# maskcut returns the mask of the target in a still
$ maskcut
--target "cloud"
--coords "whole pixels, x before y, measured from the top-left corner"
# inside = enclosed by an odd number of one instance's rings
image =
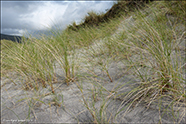
[[[6,34],[16,35],[20,36],[26,31],[22,29],[16,29],[8,28],[4,28],[6,29],[2,29],[1,32],[1,33]]]
[[[80,23],[87,13],[88,12],[94,10],[92,11],[101,12],[105,12],[105,8],[106,9],[110,8],[113,4],[113,2],[109,1],[110,2],[96,1],[45,1],[2,1],[1,4],[1,33],[8,34],[15,34],[22,35],[26,29],[28,32],[39,31],[44,31],[50,28],[59,27],[63,29],[68,25],[74,21],[78,23]]]
[[[45,2],[45,4],[44,2],[42,6],[41,4],[40,7],[35,11],[34,12],[23,15],[21,17],[20,21],[22,22],[26,22],[30,24],[32,24],[32,30],[43,30],[48,28],[52,28],[51,27],[53,24],[54,22],[52,21],[57,19],[57,17],[63,16],[64,13],[67,7],[67,5],[57,4],[58,3]]]

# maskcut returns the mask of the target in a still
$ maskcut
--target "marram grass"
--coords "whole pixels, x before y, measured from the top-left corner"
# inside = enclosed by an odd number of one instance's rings
[[[157,1],[151,3],[143,9],[133,11],[118,18],[112,19],[107,23],[103,23],[98,26],[80,28],[76,30],[67,29],[63,32],[51,31],[55,36],[51,37],[43,36],[39,39],[35,39],[29,40],[21,44],[7,41],[1,41],[1,68],[2,76],[8,76],[9,71],[13,71],[17,73],[24,79],[23,86],[24,89],[40,90],[42,87],[50,86],[52,94],[56,95],[53,83],[57,82],[56,73],[55,74],[56,62],[63,71],[65,82],[68,86],[72,83],[76,83],[82,94],[83,103],[92,116],[94,123],[114,123],[120,113],[125,110],[123,117],[132,106],[136,106],[143,102],[146,102],[148,108],[151,104],[157,103],[159,106],[159,111],[161,111],[163,101],[166,97],[172,100],[167,103],[169,107],[163,108],[163,112],[160,112],[160,123],[162,122],[161,117],[171,108],[172,117],[174,122],[176,122],[177,116],[176,111],[174,111],[174,106],[185,106],[185,101],[186,97],[185,92],[185,69],[186,65],[185,60],[185,39],[186,32],[183,23],[185,13],[185,2],[161,2]],[[140,79],[136,86],[130,91],[123,93],[118,93],[124,86],[133,83],[127,82],[124,83],[120,86],[116,87],[116,84],[111,91],[108,91],[101,82],[104,78],[94,72],[95,66],[99,68],[102,73],[106,75],[110,82],[116,83],[114,79],[108,72],[110,62],[121,62],[127,67],[124,71],[130,73],[136,79]],[[115,114],[107,112],[108,107],[114,95],[115,100],[121,98],[122,102]],[[88,80],[91,85],[90,92],[91,100],[87,100],[83,90],[86,90],[77,82],[83,82],[84,79]],[[95,108],[95,104],[100,98],[102,101],[99,111]],[[61,105],[56,96],[53,101],[60,106]],[[124,28],[121,32],[115,34],[117,28]],[[129,17],[133,19],[128,22],[122,22]],[[182,119],[186,114],[180,113]],[[81,65],[84,61],[86,67]],[[86,69],[86,73],[80,72]],[[174,18],[170,16],[174,14]],[[102,44],[98,44],[100,40]]]

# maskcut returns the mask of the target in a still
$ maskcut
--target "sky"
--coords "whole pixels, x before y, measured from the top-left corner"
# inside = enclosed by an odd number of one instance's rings
[[[2,2],[1,0],[1,32],[2,34],[15,35],[21,36],[27,33],[34,35],[38,34],[35,32],[46,32],[50,29],[54,29],[56,27],[61,29],[65,29],[65,27],[75,21],[78,24],[82,22],[84,17],[88,12],[93,11],[97,13],[105,13],[106,11],[107,10],[111,8],[114,3],[113,1],[81,1],[49,1],[7,1],[3,0]]]

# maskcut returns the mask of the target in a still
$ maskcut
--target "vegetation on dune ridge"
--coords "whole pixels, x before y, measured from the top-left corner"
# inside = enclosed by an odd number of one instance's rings
[[[182,122],[185,116],[184,110],[181,114],[179,112],[186,104],[185,85],[185,71],[186,67],[185,58],[185,39],[186,1],[155,1],[151,2],[145,0],[140,2],[127,1],[123,2],[119,2],[112,7],[106,14],[98,14],[91,12],[84,18],[85,22],[79,25],[74,23],[62,32],[58,31],[51,31],[56,37],[48,37],[44,36],[39,39],[25,40],[23,44],[9,42],[5,41],[1,41],[1,67],[2,77],[10,78],[8,72],[16,72],[22,79],[22,88],[26,90],[33,90],[37,93],[41,88],[49,86],[53,94],[57,94],[53,85],[58,81],[56,74],[56,69],[63,70],[64,81],[68,86],[75,82],[82,94],[83,103],[92,116],[92,122],[99,123],[112,123],[117,122],[117,117],[126,110],[123,116],[128,112],[129,108],[138,106],[141,103],[145,103],[148,107],[153,104],[157,104],[159,113],[159,123],[162,123],[162,117],[167,113],[171,113],[171,118],[172,122],[178,123]],[[120,62],[125,66],[121,70],[121,75],[129,75],[136,80],[135,84],[128,82],[123,82],[121,86],[113,87],[112,91],[107,90],[102,83],[106,78],[108,83],[115,83],[116,79],[112,75],[109,69],[111,64]],[[83,80],[90,80],[92,87],[91,91],[92,99],[88,101],[85,97],[82,84]],[[121,100],[122,102],[120,106],[116,111],[115,115],[110,114],[107,109],[111,100]],[[95,104],[98,99],[102,99],[101,107],[99,110],[95,109]],[[122,92],[128,84],[135,86],[130,91]],[[98,68],[105,77],[94,71]],[[167,98],[168,100],[165,108],[164,102]],[[176,106],[179,109],[175,110]]]
[[[102,23],[109,22],[111,19],[120,17],[122,15],[125,13],[127,16],[127,13],[132,11],[136,8],[138,9],[145,5],[145,3],[147,3],[153,0],[144,0],[142,1],[119,1],[112,6],[111,9],[110,9],[104,14],[100,14],[93,12],[89,12],[87,17],[86,15],[83,22],[84,23],[82,23],[78,25],[77,26],[75,22],[72,23],[72,25],[69,25],[68,29],[74,30],[76,31],[81,28],[96,26],[100,25]]]

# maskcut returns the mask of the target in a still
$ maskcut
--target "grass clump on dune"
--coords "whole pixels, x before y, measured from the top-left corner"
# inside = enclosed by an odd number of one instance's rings
[[[161,100],[165,100],[165,98],[169,98],[168,108],[164,108],[165,112],[170,106],[173,108],[177,106],[184,106],[186,97],[185,92],[185,63],[184,59],[185,55],[185,42],[184,38],[186,33],[185,31],[184,22],[179,20],[180,16],[185,13],[185,2],[153,2],[146,11],[140,11],[136,12],[134,16],[135,22],[129,27],[125,27],[123,32],[118,36],[114,39],[110,39],[110,40],[107,44],[108,49],[120,55],[120,58],[123,58],[125,54],[128,58],[122,62],[126,63],[133,70],[135,77],[140,79],[139,86],[134,89],[127,94],[123,99],[124,101],[130,99],[132,100],[131,105],[133,104],[137,105],[141,102],[145,101],[149,106],[157,100],[159,105]],[[177,119],[174,111],[172,115],[174,121]],[[174,19],[170,16],[167,15],[172,13],[172,11],[175,15]],[[173,8],[169,5],[174,3]],[[185,113],[182,113],[182,117],[184,117]],[[119,50],[122,46],[123,51]],[[122,94],[118,94],[118,96],[122,96]],[[151,13],[151,16],[148,14]],[[180,26],[183,26],[181,29]],[[112,45],[108,44],[111,43]]]
[[[7,57],[2,57],[3,62],[2,65],[4,65],[6,70],[6,67],[16,72],[23,77],[26,78],[26,87],[24,88],[28,89],[32,88],[37,89],[39,88],[39,84],[42,84],[43,87],[46,87],[46,83],[47,81],[52,79],[53,74],[53,59],[51,58],[51,54],[47,52],[47,54],[45,49],[41,48],[41,41],[35,39],[34,41],[25,41],[25,42],[21,44],[17,43],[14,43],[14,46],[10,48],[8,45],[6,49],[6,54],[3,50],[2,55]]]

